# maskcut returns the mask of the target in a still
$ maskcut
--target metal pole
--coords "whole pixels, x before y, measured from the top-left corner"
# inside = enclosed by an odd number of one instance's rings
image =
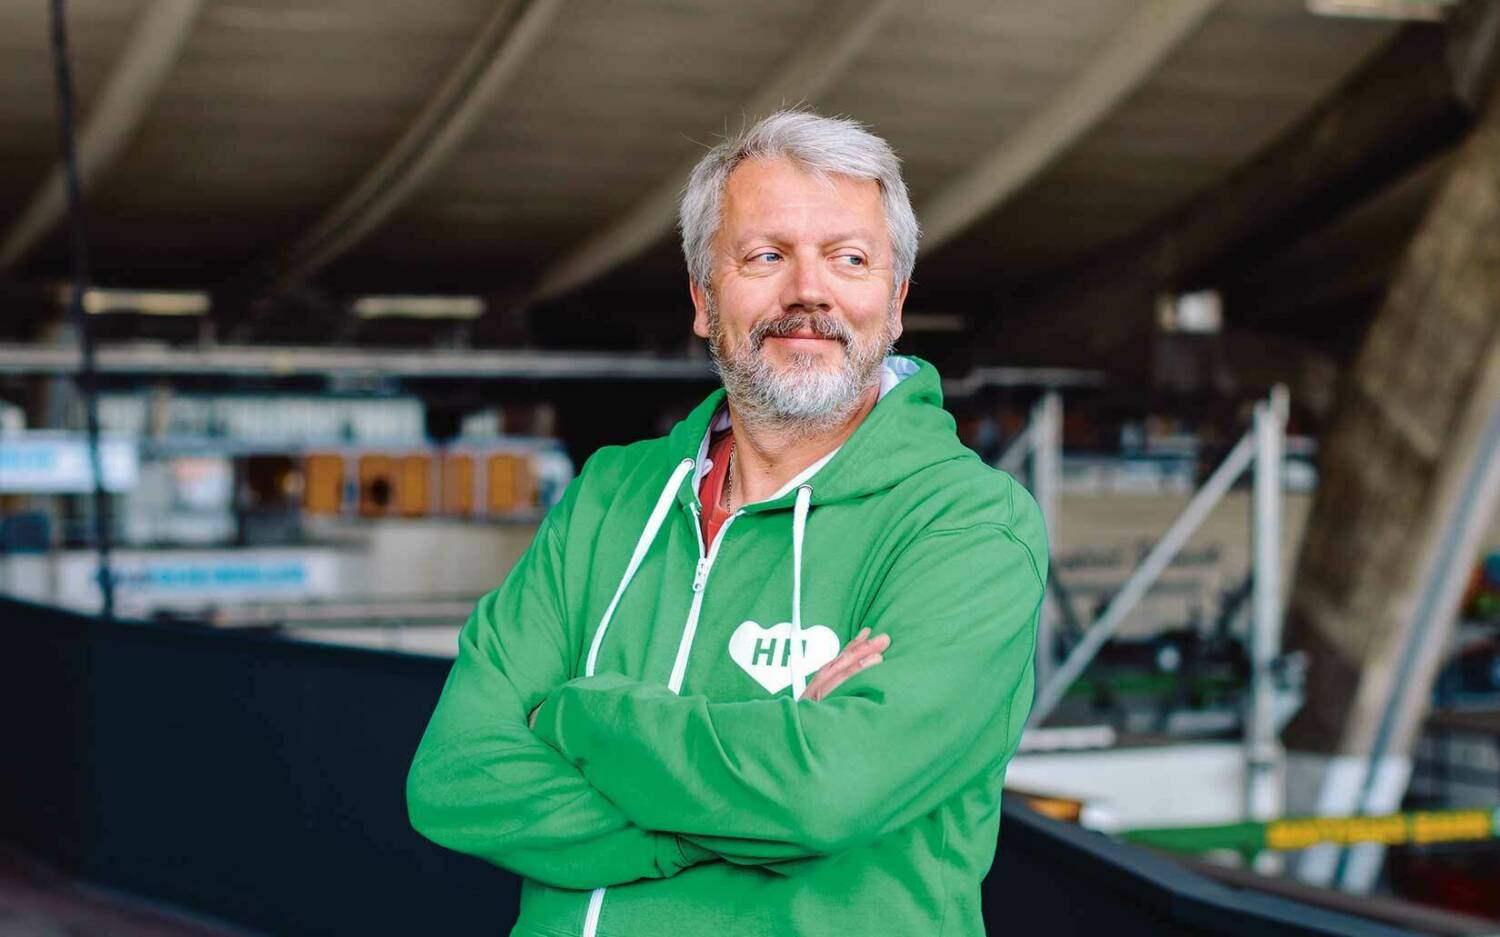
[[[1418,724],[1429,705],[1432,675],[1437,667],[1436,657],[1446,652],[1465,587],[1485,533],[1500,500],[1500,406],[1493,406],[1463,479],[1460,491],[1423,578],[1415,610],[1403,641],[1403,649],[1364,771],[1354,806],[1357,813],[1379,812],[1397,804],[1406,787],[1411,741],[1419,731]],[[1368,891],[1378,873],[1384,850],[1377,847],[1355,847],[1341,852],[1333,875],[1336,886],[1359,892]]]
[[[84,396],[89,460],[93,476],[94,532],[98,563],[98,582],[101,594],[101,616],[108,621],[114,615],[114,585],[110,565],[111,523],[100,450],[95,353],[92,325],[82,304],[89,281],[89,265],[74,130],[74,99],[67,39],[65,0],[53,0],[51,7],[51,37],[59,111],[59,135],[63,155],[64,177],[69,217],[70,244],[73,270],[69,315],[78,337],[82,359],[77,379]]]
[[[1049,544],[1049,556],[1055,557],[1058,551],[1060,529],[1059,504],[1062,422],[1062,401],[1057,391],[1047,391],[1033,409],[1031,424],[1034,430],[1031,465],[1031,491],[1039,506],[1045,523]],[[1056,640],[1057,604],[1052,591],[1044,588],[1036,641],[1036,683],[1040,688],[1046,685],[1056,667]]]
[[[1069,687],[1082,673],[1102,646],[1109,640],[1159,576],[1249,464],[1256,453],[1254,431],[1245,434],[1135,570],[1101,616],[1091,627],[1039,694],[1032,711],[1029,724],[1038,725],[1051,713]]]
[[[1262,821],[1279,816],[1283,808],[1280,780],[1281,749],[1276,730],[1274,665],[1280,653],[1282,618],[1280,553],[1282,500],[1281,483],[1284,423],[1274,403],[1264,402],[1255,405],[1253,430],[1256,441],[1253,498],[1253,559],[1252,624],[1250,636],[1251,695],[1245,735],[1246,751],[1246,817]]]

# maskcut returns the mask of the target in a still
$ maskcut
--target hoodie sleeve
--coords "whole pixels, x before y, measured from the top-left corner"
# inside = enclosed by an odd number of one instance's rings
[[[419,833],[440,845],[481,858],[523,876],[557,887],[590,888],[673,875],[691,863],[676,837],[647,831],[633,824],[556,751],[537,738],[528,726],[528,714],[545,693],[570,677],[570,652],[561,612],[559,515],[566,510],[566,500],[543,524],[531,546],[500,587],[481,598],[459,634],[459,652],[411,766],[406,791],[410,822]]]
[[[971,782],[1003,770],[1017,744],[1031,707],[1036,619],[1046,574],[1045,538],[1034,502],[1027,497],[1021,537],[1011,525],[992,523],[925,532],[909,543],[890,571],[860,624],[892,638],[882,662],[849,678],[823,701],[793,701],[789,696],[745,702],[712,702],[702,696],[675,696],[664,688],[610,673],[571,681],[550,696],[538,712],[536,731],[582,770],[584,776],[642,828],[673,832],[734,862],[765,862],[839,852],[865,844],[924,815]]]

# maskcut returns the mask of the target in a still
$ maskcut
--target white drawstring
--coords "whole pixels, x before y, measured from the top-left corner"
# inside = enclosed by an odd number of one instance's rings
[[[606,630],[625,591],[641,564],[664,520],[679,487],[686,476],[695,467],[694,459],[684,459],[676,468],[665,485],[639,537],[632,556],[620,581],[612,600],[603,615],[594,635],[586,662],[585,677],[594,675],[597,656]]]
[[[686,476],[696,466],[693,459],[684,459],[676,468],[665,485],[639,537],[631,558],[593,636],[585,668],[585,676],[594,676],[597,657],[605,634],[617,607],[659,531],[679,487]],[[793,518],[793,583],[790,660],[793,698],[800,699],[807,688],[803,666],[801,598],[803,543],[812,490],[810,485],[802,485],[797,490]]]
[[[678,489],[686,475],[694,469],[695,461],[689,458],[680,462],[663,488],[641,534],[611,602],[604,613],[594,635],[586,662],[585,676],[594,676],[597,657],[606,630],[625,591],[641,564],[664,520]],[[591,937],[596,932],[606,888],[602,885],[592,891],[586,913],[583,933]]]
[[[791,648],[790,659],[793,699],[800,699],[806,688],[806,678],[803,670],[801,632],[801,597],[803,541],[812,490],[810,485],[803,485],[798,488],[793,517],[793,595],[791,629]]]

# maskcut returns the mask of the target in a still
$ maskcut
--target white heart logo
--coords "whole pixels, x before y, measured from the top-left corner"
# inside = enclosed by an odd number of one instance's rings
[[[729,639],[729,653],[733,660],[772,695],[778,693],[792,683],[790,663],[792,624],[786,621],[765,629],[754,621],[746,620],[736,629]],[[836,634],[825,625],[801,628],[803,671],[809,677],[816,670],[836,657],[840,649],[840,642]]]

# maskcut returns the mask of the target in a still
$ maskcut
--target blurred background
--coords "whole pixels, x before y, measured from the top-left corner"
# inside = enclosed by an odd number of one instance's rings
[[[1500,934],[1500,94],[1500,3],[1495,0],[767,0],[754,4],[682,0],[10,0],[0,18],[0,703],[12,743],[0,783],[0,932],[106,934],[494,932],[514,916],[515,881],[421,841],[404,824],[403,775],[475,598],[499,583],[584,459],[599,447],[663,433],[717,384],[692,318],[675,226],[675,196],[706,145],[788,103],[863,120],[899,152],[924,234],[898,351],[934,361],[964,442],[1026,483],[1046,511],[1054,556],[1038,651],[1038,709],[1008,776],[1013,795],[985,902],[997,932]]]

